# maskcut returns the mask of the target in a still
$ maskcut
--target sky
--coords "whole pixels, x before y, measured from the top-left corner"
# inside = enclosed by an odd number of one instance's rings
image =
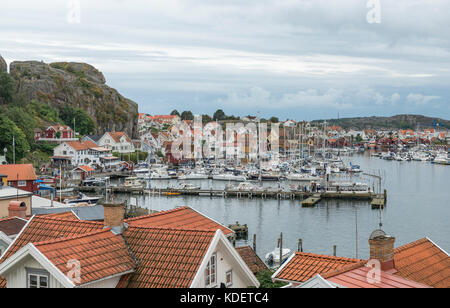
[[[109,85],[139,104],[139,111],[151,114],[166,114],[174,110],[190,110],[195,114],[212,114],[221,107],[226,113],[243,116],[260,112],[262,117],[277,116],[281,119],[308,120],[360,116],[389,116],[397,114],[420,114],[450,119],[450,0],[165,0],[36,0],[32,1],[16,0],[2,3],[0,13],[0,54],[7,62],[28,60],[88,62],[103,72]]]

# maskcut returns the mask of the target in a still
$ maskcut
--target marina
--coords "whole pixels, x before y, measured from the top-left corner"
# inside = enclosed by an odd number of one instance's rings
[[[382,169],[382,187],[389,187],[387,194],[387,201],[384,205],[384,190],[375,196],[346,196],[345,193],[335,194],[330,193],[318,201],[311,207],[303,207],[301,202],[314,195],[310,193],[295,192],[295,198],[290,197],[293,193],[289,190],[295,181],[271,182],[263,182],[264,189],[277,191],[279,186],[285,191],[286,197],[277,198],[277,196],[262,198],[262,192],[253,193],[251,199],[248,192],[235,191],[231,194],[223,195],[228,182],[208,180],[194,180],[189,182],[202,187],[202,191],[179,191],[174,188],[186,181],[174,180],[151,180],[152,189],[132,197],[138,199],[139,205],[152,210],[165,210],[180,206],[188,205],[227,225],[233,225],[238,221],[247,225],[249,240],[237,240],[236,245],[252,245],[252,234],[259,234],[257,240],[258,254],[262,259],[276,246],[280,231],[284,234],[284,247],[294,249],[298,244],[298,240],[302,238],[304,250],[318,253],[331,254],[336,244],[338,255],[361,258],[368,256],[367,235],[377,227],[381,216],[384,228],[389,232],[396,235],[399,243],[408,243],[423,234],[430,234],[442,244],[444,249],[450,249],[450,242],[444,234],[450,234],[446,219],[450,214],[449,202],[446,188],[450,175],[446,166],[414,161],[408,162],[390,161],[374,158],[368,152],[364,154],[356,154],[344,159],[358,164],[365,173],[375,173]],[[350,177],[346,175],[335,176],[342,181],[367,182],[378,191],[379,179],[357,173]],[[132,194],[116,192],[114,199],[129,202]]]

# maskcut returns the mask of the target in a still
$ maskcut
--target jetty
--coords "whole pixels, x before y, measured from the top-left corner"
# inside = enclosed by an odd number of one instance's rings
[[[303,201],[301,203],[303,207],[312,207],[316,205],[317,203],[321,201],[321,196],[317,194],[313,195],[315,196],[310,197]]]
[[[119,193],[139,194],[157,196],[200,196],[214,198],[212,197],[233,198],[247,198],[251,199],[255,198],[266,199],[280,199],[301,200],[303,206],[314,206],[323,199],[348,200],[364,201],[383,200],[383,207],[384,205],[385,196],[371,192],[334,192],[330,191],[324,192],[312,192],[281,190],[259,190],[251,191],[229,190],[205,189],[181,189],[177,188],[153,189],[138,189],[135,187],[115,186],[117,187],[108,187],[109,191],[115,194]],[[76,187],[74,190],[79,192],[100,194],[104,191],[105,187]]]

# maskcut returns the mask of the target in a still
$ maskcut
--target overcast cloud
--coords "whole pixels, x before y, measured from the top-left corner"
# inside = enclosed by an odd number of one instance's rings
[[[169,113],[172,109],[191,110],[195,113],[212,113],[218,108],[237,115],[255,114],[258,110],[265,116],[277,115],[282,118],[309,119],[352,116],[389,115],[404,113],[417,113],[450,119],[450,0],[381,0],[381,24],[370,24],[366,21],[368,0],[136,0],[80,0],[81,16],[80,23],[68,23],[68,14],[75,1],[57,0],[24,1],[16,0],[2,3],[0,14],[0,54],[9,62],[16,60],[71,61],[88,62],[103,71],[109,84],[139,104],[140,111],[152,114]]]

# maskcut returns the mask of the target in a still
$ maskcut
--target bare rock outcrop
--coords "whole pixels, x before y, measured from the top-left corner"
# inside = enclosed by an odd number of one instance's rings
[[[27,100],[35,99],[50,104],[56,108],[60,109],[67,104],[87,111],[97,124],[98,134],[108,129],[125,132],[132,137],[136,137],[137,131],[138,104],[124,97],[116,90],[107,86],[104,75],[93,66],[83,63],[77,63],[61,62],[48,64],[43,62],[33,61],[25,62],[11,62],[10,67],[10,74],[15,79],[17,86],[17,94]]]

